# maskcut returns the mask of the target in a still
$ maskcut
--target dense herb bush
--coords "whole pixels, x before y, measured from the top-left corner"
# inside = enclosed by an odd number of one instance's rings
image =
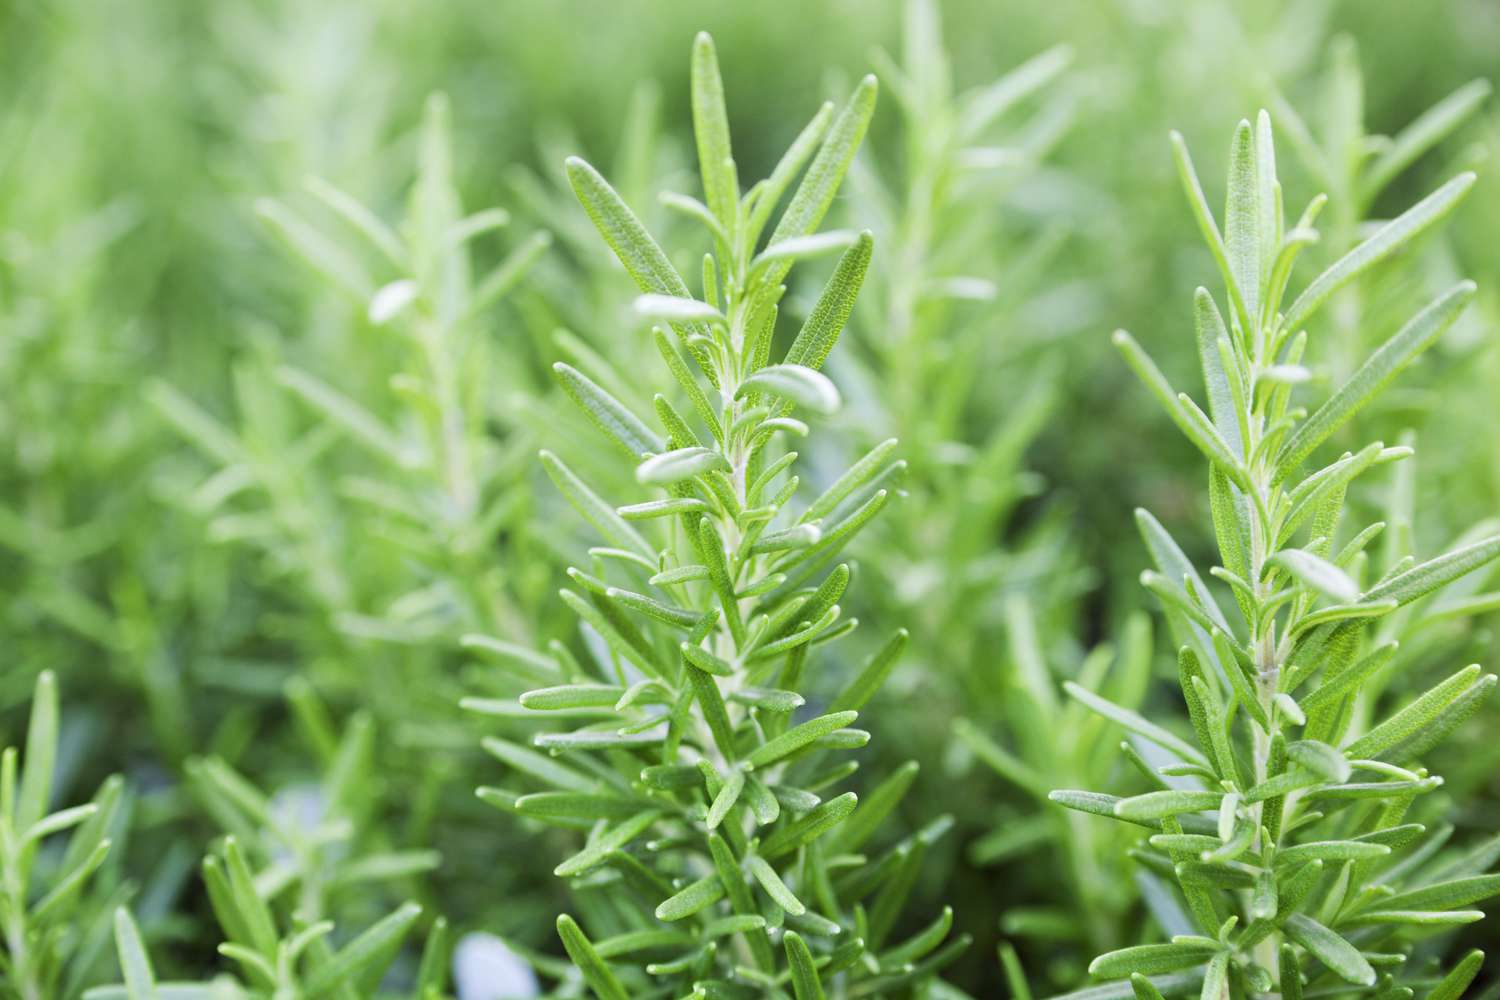
[[[1167,756],[1066,694],[1074,683],[1183,738],[1198,735],[1162,640],[1193,647],[1206,683],[1227,690],[1186,610],[1152,629],[1135,576],[1144,558],[1125,498],[1149,508],[1195,566],[1218,564],[1200,455],[1175,440],[1098,328],[1104,315],[1153,337],[1173,328],[1212,259],[1200,249],[1159,137],[1170,125],[1197,136],[1263,103],[1278,123],[1285,188],[1331,196],[1302,267],[1328,267],[1443,182],[1500,154],[1490,83],[1500,28],[1485,0],[1445,3],[939,3],[654,5],[649,16],[603,17],[592,3],[325,1],[214,5],[167,0],[107,12],[83,0],[0,7],[0,505],[0,744],[21,747],[0,855],[0,997],[590,996],[556,929],[566,911],[633,997],[721,980],[738,993],[795,996],[785,930],[793,925],[816,963],[864,941],[860,962],[820,984],[824,994],[1023,997],[1083,987],[1094,956],[1202,930],[1154,833],[1042,802],[1052,787],[1147,793]],[[573,510],[535,455],[544,447],[610,506],[678,496],[649,489],[573,395],[587,378],[663,438],[655,394],[727,462],[717,390],[668,321],[659,324],[714,411],[706,420],[662,369],[636,285],[577,201],[563,156],[585,150],[702,304],[701,251],[747,275],[767,239],[722,248],[703,211],[668,191],[698,191],[692,116],[685,45],[702,28],[733,45],[724,69],[737,175],[770,175],[802,123],[769,111],[846,97],[868,59],[882,76],[882,100],[825,223],[874,235],[858,303],[822,369],[844,398],[837,414],[795,408],[762,450],[768,462],[794,448],[800,485],[769,530],[787,525],[874,448],[885,506],[795,590],[842,586],[837,617],[784,687],[805,701],[790,718],[747,705],[716,675],[739,738],[756,743],[840,709],[843,690],[872,661],[889,674],[852,724],[875,735],[864,748],[814,746],[771,767],[782,786],[859,763],[818,797],[860,796],[852,816],[769,866],[811,914],[789,918],[746,865],[746,931],[704,941],[733,899],[678,922],[656,920],[659,902],[710,873],[709,788],[645,793],[630,784],[666,747],[548,752],[533,744],[670,708],[645,701],[556,712],[525,707],[522,693],[574,682],[622,687],[609,641],[556,595],[566,582],[586,611],[615,608],[593,580],[697,614],[716,602],[705,580],[655,587]],[[1500,532],[1495,269],[1500,187],[1481,179],[1454,214],[1336,291],[1316,314],[1289,413],[1325,398],[1425,306],[1473,274],[1480,287],[1441,338],[1303,463],[1308,471],[1383,440],[1376,462],[1350,483],[1329,560],[1361,525],[1386,523],[1347,572],[1363,588]],[[1493,701],[1403,767],[1421,783],[1400,824],[1426,827],[1417,842],[1354,865],[1337,915],[1341,862],[1327,859],[1301,910],[1365,952],[1388,988],[1338,982],[1293,941],[1309,993],[1455,994],[1495,924],[1354,926],[1411,886],[1489,869],[1500,809]],[[1346,738],[1362,738],[1468,662],[1492,671],[1498,559],[1364,624],[1352,657],[1386,650],[1350,704]],[[601,831],[525,814],[562,799],[511,800],[547,786],[483,750],[489,746],[596,782],[610,800],[679,805],[623,851],[672,881],[632,895],[614,859],[579,877],[551,873]],[[841,232],[803,264],[734,293],[786,286],[765,363],[784,358],[853,237]],[[752,782],[716,829],[740,860],[798,813],[752,829]],[[628,524],[651,552],[701,566],[681,515]],[[1283,834],[1283,844],[1356,836],[1371,803],[1328,809],[1323,821]],[[680,628],[622,612],[668,670],[680,669]],[[1230,583],[1200,572],[1237,645],[1250,639]],[[45,813],[78,825],[23,844],[45,770]],[[1270,946],[1229,959],[1231,993],[1257,978]],[[1198,351],[1154,351],[1171,385],[1186,381]],[[1241,703],[1231,728],[1250,783],[1255,731]],[[707,944],[715,945],[701,980],[660,967]],[[900,658],[874,660],[900,625],[911,629]],[[739,531],[744,512],[712,509],[716,528]],[[1248,917],[1253,888],[1216,896]],[[762,571],[807,550],[752,553]],[[806,930],[820,913],[842,925],[833,939]],[[1333,740],[1279,721],[1284,741]],[[701,726],[679,752],[717,751]],[[1319,674],[1289,694],[1307,711]],[[1279,545],[1319,552],[1307,529]],[[1471,992],[1494,1000],[1491,967]],[[787,593],[746,595],[763,610]]]
[[[758,996],[769,990],[799,997],[890,995],[919,985],[964,948],[963,937],[945,944],[952,910],[909,938],[896,939],[897,921],[930,839],[941,836],[944,820],[892,845],[880,829],[916,777],[916,765],[906,765],[874,787],[864,801],[840,787],[858,764],[828,755],[865,746],[871,734],[852,725],[906,643],[898,630],[823,710],[796,722],[805,672],[820,669],[812,651],[854,630],[839,605],[852,573],[838,558],[848,541],[888,503],[893,442],[875,448],[803,507],[798,501],[795,453],[781,443],[811,433],[797,412],[819,417],[837,410],[841,395],[820,369],[848,319],[873,252],[869,234],[817,232],[868,126],[875,104],[876,80],[866,76],[843,108],[822,107],[766,180],[740,193],[714,45],[700,34],[693,51],[692,102],[705,201],[672,194],[669,203],[701,221],[715,249],[702,259],[703,298],[691,297],[686,283],[625,203],[592,166],[574,158],[566,168],[580,202],[644,294],[635,302],[690,409],[690,419],[662,393],[654,397],[659,433],[580,371],[560,362],[555,369],[566,391],[635,465],[637,482],[668,494],[613,508],[549,451],[541,457],[556,485],[601,536],[589,569],[569,569],[573,587],[561,591],[591,641],[578,656],[559,644],[532,668],[551,683],[520,695],[519,708],[584,721],[578,729],[542,732],[533,742],[555,758],[498,738],[485,745],[518,776],[543,785],[538,793],[483,787],[481,796],[522,816],[588,832],[582,849],[556,866],[555,875],[570,878],[589,913],[586,930],[567,914],[557,918],[563,945],[596,996]],[[795,261],[843,250],[829,282],[779,362],[772,362],[782,282]],[[470,708],[510,715],[511,706],[472,700]]]
[[[1180,648],[1179,675],[1194,737],[1192,742],[1076,683],[1067,687],[1073,697],[1153,747],[1150,757],[1129,741],[1121,749],[1154,788],[1125,798],[1095,792],[1057,791],[1052,797],[1063,806],[1154,830],[1138,860],[1176,882],[1182,900],[1163,899],[1155,909],[1169,942],[1134,945],[1098,956],[1089,971],[1130,982],[1087,994],[1152,997],[1199,989],[1206,999],[1277,990],[1284,998],[1330,990],[1403,994],[1432,974],[1427,962],[1411,956],[1410,936],[1483,918],[1471,905],[1500,891],[1500,876],[1483,875],[1500,852],[1499,839],[1457,856],[1441,854],[1447,836],[1409,819],[1423,811],[1419,799],[1443,785],[1419,760],[1477,711],[1496,679],[1473,664],[1373,723],[1363,681],[1387,665],[1396,643],[1369,643],[1371,622],[1434,594],[1500,554],[1500,536],[1488,537],[1419,564],[1410,556],[1372,580],[1365,548],[1386,526],[1379,521],[1338,537],[1348,487],[1369,469],[1409,457],[1410,449],[1373,443],[1309,473],[1300,469],[1340,427],[1450,326],[1475,290],[1461,281],[1420,310],[1312,412],[1290,406],[1294,387],[1308,380],[1306,323],[1337,291],[1452,210],[1475,179],[1461,174],[1381,228],[1316,277],[1287,305],[1283,300],[1296,258],[1318,235],[1313,226],[1326,198],[1315,198],[1292,228],[1285,225],[1269,116],[1262,112],[1255,126],[1242,121],[1234,137],[1222,233],[1206,202],[1182,139],[1174,135],[1176,161],[1192,208],[1227,289],[1224,313],[1203,288],[1195,296],[1194,319],[1209,412],[1172,387],[1132,337],[1120,330],[1113,338],[1129,363],[1210,466],[1209,494],[1221,562],[1209,572],[1229,585],[1244,625],[1235,629],[1201,576],[1161,524],[1144,510],[1136,516],[1157,567],[1141,580],[1162,602]],[[1460,960],[1433,990],[1438,997],[1460,993],[1477,972],[1478,957]]]

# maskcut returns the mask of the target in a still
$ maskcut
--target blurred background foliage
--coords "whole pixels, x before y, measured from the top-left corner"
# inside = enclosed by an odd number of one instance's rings
[[[558,836],[496,814],[473,797],[496,720],[466,717],[460,697],[518,692],[520,649],[577,641],[555,591],[584,534],[533,460],[544,443],[601,486],[620,471],[592,457],[586,428],[552,384],[549,363],[564,358],[643,410],[644,336],[625,311],[632,294],[561,183],[562,156],[578,152],[603,165],[656,231],[678,225],[655,200],[661,189],[694,191],[685,56],[697,29],[717,37],[742,175],[760,177],[820,100],[870,69],[887,78],[871,136],[834,213],[839,224],[876,230],[876,265],[833,373],[851,402],[812,464],[832,472],[886,436],[902,439],[904,500],[853,553],[872,637],[906,625],[912,641],[888,688],[869,708],[871,775],[912,756],[924,767],[904,828],[950,812],[958,829],[935,848],[919,896],[952,904],[977,943],[952,978],[982,996],[999,990],[995,946],[1011,941],[1040,992],[1076,985],[1093,953],[1134,940],[1141,912],[1125,848],[1046,809],[1038,789],[1103,785],[1120,766],[1076,715],[1052,707],[1060,679],[1101,671],[1154,712],[1174,711],[1164,639],[1151,638],[1132,507],[1147,506],[1211,562],[1197,459],[1131,381],[1104,334],[1128,326],[1180,384],[1190,385],[1189,294],[1212,271],[1179,195],[1165,136],[1176,127],[1199,152],[1200,175],[1222,177],[1229,122],[1286,101],[1325,149],[1398,130],[1447,93],[1496,71],[1500,7],[1489,0],[1426,3],[943,2],[933,25],[891,3],[658,3],[630,11],[588,3],[55,1],[0,6],[0,636],[4,734],[18,738],[36,675],[56,671],[65,706],[59,781],[78,798],[115,770],[126,776],[131,831],[106,883],[133,904],[162,966],[188,971],[213,965],[196,860],[224,827],[212,776],[232,766],[291,813],[320,809],[317,789],[351,727],[370,734],[346,854],[428,851],[367,891],[329,891],[319,908],[361,927],[411,896],[468,930],[556,954],[550,917],[567,903],[550,875]],[[1461,526],[1500,515],[1499,185],[1500,111],[1493,102],[1374,197],[1368,217],[1414,202],[1460,165],[1480,169],[1481,184],[1442,235],[1390,265],[1335,312],[1344,356],[1357,357],[1389,334],[1392,301],[1461,273],[1479,279],[1479,304],[1362,427],[1416,439],[1421,475],[1357,499],[1406,517],[1418,553],[1444,549]],[[417,246],[426,199],[456,197],[469,213],[497,207],[458,248],[439,240],[409,274],[339,217],[340,201],[307,177],[329,181]],[[1491,707],[1434,768],[1449,775],[1460,831],[1500,827],[1500,754]],[[1047,52],[1035,85],[977,136],[954,135],[964,94]],[[1464,657],[1487,660],[1494,617],[1431,625],[1443,642],[1386,683],[1399,692]],[[403,279],[454,289],[462,319],[371,316],[369,292]],[[1292,151],[1283,157],[1289,205],[1328,186]],[[445,93],[452,138],[422,136],[423,107]],[[1314,254],[1331,261],[1358,233],[1358,207],[1341,224]],[[501,636],[517,648],[466,648],[471,631]],[[792,287],[787,308],[800,315],[818,283]],[[1364,110],[1350,119],[1346,94],[1358,70]],[[107,949],[79,981],[113,977]],[[362,414],[392,433],[359,435]]]

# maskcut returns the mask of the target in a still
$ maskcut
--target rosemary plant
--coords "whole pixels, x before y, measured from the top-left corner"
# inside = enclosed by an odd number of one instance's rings
[[[1120,982],[1090,995],[1155,997],[1198,990],[1206,1000],[1277,991],[1290,1000],[1306,995],[1404,995],[1433,974],[1422,962],[1407,963],[1412,937],[1483,917],[1471,904],[1500,891],[1500,876],[1483,875],[1500,842],[1455,859],[1434,857],[1443,840],[1406,818],[1419,799],[1442,785],[1419,761],[1473,713],[1496,682],[1477,665],[1463,668],[1370,727],[1352,726],[1363,682],[1388,660],[1393,646],[1368,644],[1371,624],[1500,555],[1500,537],[1487,538],[1420,564],[1408,559],[1378,579],[1365,579],[1363,550],[1383,528],[1378,521],[1337,542],[1347,488],[1363,472],[1407,457],[1409,449],[1373,443],[1306,474],[1301,469],[1348,419],[1448,328],[1475,290],[1461,281],[1417,313],[1311,413],[1292,405],[1293,389],[1313,376],[1304,363],[1308,324],[1331,295],[1449,213],[1472,184],[1473,175],[1458,176],[1368,238],[1310,282],[1289,305],[1283,300],[1299,250],[1318,239],[1313,224],[1325,199],[1319,195],[1290,229],[1284,223],[1269,116],[1262,112],[1255,126],[1242,121],[1232,143],[1223,231],[1210,213],[1181,137],[1172,138],[1187,197],[1226,286],[1225,313],[1206,290],[1196,292],[1194,315],[1209,412],[1177,392],[1130,335],[1117,331],[1114,343],[1191,443],[1208,459],[1210,504],[1221,563],[1209,572],[1228,585],[1243,623],[1235,628],[1200,575],[1160,523],[1144,510],[1137,517],[1157,566],[1142,581],[1162,602],[1181,645],[1178,671],[1194,737],[1191,741],[1074,683],[1072,696],[1151,746],[1126,750],[1154,790],[1125,798],[1091,792],[1054,791],[1056,802],[1152,830],[1142,864],[1176,881],[1187,908],[1164,925],[1170,941],[1126,947],[1097,957],[1089,971]],[[1468,955],[1432,988],[1434,997],[1455,997],[1477,972],[1478,958]]]
[[[1051,788],[1106,779],[1111,759],[1098,751],[1100,726],[1078,726],[1058,687],[1077,660],[1090,675],[1115,661],[1113,649],[1082,651],[1073,637],[1076,600],[1091,578],[1077,563],[1059,507],[1018,524],[1017,508],[1043,486],[1025,462],[1034,439],[1055,416],[1057,348],[1068,341],[1045,304],[1062,289],[1054,274],[1067,241],[1064,224],[1026,211],[1028,185],[1045,187],[1044,162],[1075,116],[1070,47],[1058,45],[975,87],[957,88],[937,5],[930,0],[905,3],[900,63],[880,52],[881,74],[899,109],[896,152],[879,165],[856,162],[850,186],[889,252],[871,263],[855,360],[843,359],[862,387],[858,424],[876,438],[900,434],[907,443],[906,496],[882,525],[881,558],[866,563],[882,585],[863,596],[909,621],[914,640],[910,661],[884,696],[881,712],[911,733],[919,757],[943,761],[946,779],[917,790],[934,797],[917,807],[954,813],[972,864],[997,870],[990,879],[955,878],[945,892],[977,924],[1002,919],[1005,932],[1048,952],[1107,949],[1120,942],[1121,912],[1135,901],[1128,883],[1101,874],[1125,862],[1125,845],[1089,824],[1041,807]],[[1127,702],[1144,695],[1150,660],[1150,625],[1142,617],[1123,640],[1112,679]],[[986,781],[988,765],[1020,796],[952,798],[950,782]],[[1034,881],[1044,895],[1037,905],[997,905],[995,881],[1026,894]],[[1068,288],[1072,322],[1088,322],[1086,291]],[[925,724],[935,710],[960,718],[953,728]],[[1069,893],[1055,893],[1059,870],[1067,874]]]
[[[409,900],[375,920],[363,932],[339,941],[337,914],[378,912],[389,896],[438,866],[436,851],[391,849],[388,824],[380,822],[374,754],[377,738],[369,715],[356,715],[336,734],[324,708],[306,687],[298,687],[291,707],[324,770],[319,780],[268,795],[220,758],[193,760],[186,766],[192,792],[226,833],[203,860],[200,873],[207,900],[224,938],[217,952],[237,967],[238,976],[225,973],[205,981],[160,983],[176,995],[228,998],[332,997],[350,999],[371,996],[422,915],[423,907]],[[126,906],[115,913],[114,933],[124,985],[89,990],[89,1000],[152,1000],[157,979],[139,928]],[[446,922],[439,918],[433,922],[410,996],[422,1000],[442,995],[446,983],[448,955]]]
[[[940,822],[880,850],[883,823],[916,777],[910,764],[875,785],[863,801],[839,787],[858,765],[829,755],[863,747],[871,735],[852,726],[905,644],[898,631],[830,703],[798,720],[814,652],[854,630],[838,605],[852,574],[837,558],[848,541],[888,503],[893,444],[876,448],[800,509],[794,453],[781,442],[810,433],[798,414],[827,415],[841,398],[821,368],[849,316],[872,252],[869,234],[816,232],[866,131],[877,95],[874,77],[863,79],[844,108],[822,107],[766,180],[740,194],[714,46],[701,34],[692,48],[692,108],[705,199],[671,194],[668,203],[702,222],[714,245],[703,259],[703,297],[695,298],[669,259],[602,176],[582,160],[569,160],[567,173],[587,213],[643,292],[636,303],[692,417],[661,393],[655,399],[658,433],[581,371],[559,364],[559,382],[635,467],[638,483],[666,494],[616,507],[599,498],[556,454],[542,453],[549,474],[604,542],[562,593],[589,641],[582,656],[560,645],[531,664],[552,682],[520,696],[521,708],[585,723],[578,729],[540,732],[532,749],[494,738],[486,746],[520,777],[547,789],[530,793],[482,787],[481,797],[525,817],[586,832],[584,847],[555,868],[590,906],[583,925],[567,914],[557,920],[562,942],[590,989],[603,1000],[649,997],[894,996],[920,987],[965,947],[964,937],[947,941],[952,912],[898,941],[898,916]],[[843,251],[817,303],[779,361],[772,363],[778,303],[794,261]],[[472,702],[469,707],[512,715],[511,705]],[[793,192],[767,238],[762,240],[786,192]]]
[[[24,758],[11,746],[0,755],[0,933],[4,948],[0,960],[0,991],[19,1000],[40,1000],[76,996],[91,963],[89,926],[107,906],[108,892],[99,890],[97,874],[111,852],[113,826],[122,800],[123,782],[118,776],[107,778],[89,803],[51,810],[57,778],[59,747],[59,706],[56,681],[51,671],[37,677],[31,708]]]

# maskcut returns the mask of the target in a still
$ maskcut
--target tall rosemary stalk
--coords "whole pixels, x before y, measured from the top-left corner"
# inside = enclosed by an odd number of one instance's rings
[[[1421,796],[1442,786],[1419,759],[1474,712],[1497,680],[1474,665],[1459,671],[1362,733],[1352,727],[1362,682],[1389,662],[1395,644],[1368,645],[1369,625],[1404,605],[1422,599],[1500,554],[1500,537],[1490,537],[1420,564],[1405,560],[1377,579],[1366,579],[1364,547],[1384,528],[1378,521],[1337,544],[1347,489],[1361,473],[1408,457],[1411,449],[1372,443],[1305,475],[1299,470],[1346,421],[1447,329],[1474,293],[1473,282],[1459,282],[1416,314],[1311,413],[1292,404],[1293,390],[1316,377],[1305,362],[1308,323],[1336,291],[1448,214],[1473,183],[1473,175],[1458,176],[1354,248],[1283,305],[1297,253],[1318,238],[1313,225],[1326,199],[1316,197],[1291,228],[1284,223],[1269,117],[1263,111],[1255,127],[1242,121],[1232,143],[1223,231],[1210,212],[1181,137],[1173,136],[1177,164],[1198,224],[1222,275],[1228,307],[1224,314],[1205,289],[1194,296],[1196,339],[1208,397],[1208,412],[1177,392],[1128,333],[1115,333],[1115,344],[1181,430],[1209,461],[1209,500],[1221,562],[1209,573],[1228,586],[1244,624],[1234,627],[1203,579],[1155,517],[1140,510],[1138,520],[1157,567],[1141,579],[1161,600],[1180,643],[1179,676],[1196,743],[1073,684],[1069,693],[1145,742],[1125,750],[1155,790],[1123,799],[1089,792],[1054,792],[1056,802],[1151,829],[1143,864],[1175,879],[1187,910],[1166,922],[1169,943],[1135,945],[1099,956],[1089,970],[1105,978],[1132,977],[1100,994],[1148,998],[1199,989],[1204,1000],[1277,990],[1294,1000],[1306,990],[1384,994],[1429,970],[1402,968],[1408,934],[1478,920],[1483,913],[1465,907],[1500,890],[1500,877],[1480,874],[1494,860],[1495,844],[1463,858],[1430,860],[1444,839],[1405,819]],[[1478,962],[1466,958],[1451,975],[1472,978]]]

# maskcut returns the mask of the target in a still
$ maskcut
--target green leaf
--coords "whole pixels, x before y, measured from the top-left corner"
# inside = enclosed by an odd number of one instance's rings
[[[900,628],[882,647],[873,654],[860,671],[830,705],[830,711],[837,712],[862,709],[879,689],[904,650],[909,638],[909,631]]]
[[[1208,419],[1197,412],[1185,396],[1175,393],[1157,366],[1128,333],[1118,329],[1112,336],[1112,341],[1141,380],[1156,398],[1179,429],[1211,462],[1220,467],[1231,480],[1245,489],[1249,488],[1248,477],[1241,463]]]
[[[652,431],[622,403],[576,369],[562,362],[553,364],[553,370],[561,387],[587,414],[593,423],[634,458],[649,453],[661,452],[665,447],[660,437]]]
[[[737,803],[745,785],[745,772],[737,767],[732,767],[712,803],[705,820],[705,827],[711,831],[717,828],[723,821],[733,806]]]
[[[1456,673],[1423,694],[1410,704],[1347,746],[1344,751],[1350,759],[1373,758],[1378,757],[1417,735],[1430,726],[1440,723],[1445,712],[1471,687],[1484,686],[1481,690],[1486,690],[1495,683],[1495,675],[1481,676],[1481,668],[1476,663]]]
[[[1347,781],[1351,772],[1351,767],[1345,754],[1326,744],[1315,740],[1302,740],[1289,743],[1286,747],[1287,756],[1292,760],[1324,778],[1337,782]]]
[[[690,917],[723,898],[726,890],[718,876],[710,875],[690,884],[658,905],[655,911],[656,919],[672,922]]]
[[[644,484],[669,485],[715,470],[728,470],[729,466],[723,454],[715,450],[701,447],[689,447],[670,451],[647,458],[638,465],[635,473],[637,481]]]
[[[417,903],[407,903],[372,926],[338,951],[330,960],[315,971],[307,982],[306,990],[310,997],[320,996],[339,986],[367,976],[376,969],[381,961],[389,962],[398,946],[423,911]]]
[[[1286,471],[1294,469],[1337,429],[1381,390],[1392,379],[1432,344],[1456,319],[1476,290],[1473,282],[1465,281],[1458,284],[1425,307],[1370,356],[1343,386],[1299,426],[1283,447],[1276,464]]]
[[[1290,867],[1312,860],[1335,861],[1366,860],[1388,856],[1392,851],[1387,845],[1362,841],[1346,841],[1322,841],[1305,843],[1280,849],[1276,855],[1277,866]]]
[[[1136,820],[1154,819],[1218,808],[1223,798],[1223,792],[1171,789],[1151,792],[1119,800],[1114,806],[1114,814],[1120,818]]]
[[[1342,937],[1305,914],[1293,913],[1284,922],[1283,927],[1288,937],[1319,959],[1332,971],[1346,981],[1357,985],[1372,986],[1376,979],[1375,972],[1360,951]]]
[[[275,371],[278,381],[328,419],[342,427],[374,452],[402,468],[415,468],[418,460],[381,421],[361,405],[309,373],[289,366],[282,366]]]
[[[1220,271],[1239,322],[1239,328],[1247,333],[1254,328],[1227,252],[1224,241],[1203,192],[1184,140],[1180,133],[1173,131],[1169,135],[1177,171],[1202,236]]]
[[[572,157],[566,161],[566,172],[577,197],[598,230],[642,291],[690,299],[688,288],[665,254],[616,192],[593,167],[580,158]]]
[[[144,947],[138,927],[127,909],[123,906],[116,909],[114,918],[115,938],[121,970],[125,983],[125,990],[129,1000],[157,1000],[156,985],[151,963]]]
[[[766,392],[821,414],[830,414],[837,411],[841,403],[840,395],[832,381],[814,369],[799,364],[779,364],[760,369],[745,379],[736,394],[736,399],[751,391]]]
[[[864,136],[875,107],[878,86],[874,76],[866,76],[860,82],[847,104],[839,113],[770,238],[769,245],[813,232],[826,214]],[[778,265],[767,276],[768,284],[778,283],[785,272],[785,265]]]
[[[1294,329],[1304,323],[1334,292],[1388,256],[1415,236],[1447,215],[1472,186],[1476,178],[1473,173],[1465,173],[1457,176],[1385,226],[1332,265],[1315,279],[1290,306],[1282,323],[1285,328]]]
[[[755,768],[766,767],[801,749],[817,739],[852,723],[859,716],[857,711],[844,711],[825,715],[801,724],[781,735],[763,744],[746,757],[746,764]]]
[[[557,917],[556,923],[558,934],[569,957],[581,973],[598,1000],[630,1000],[629,995],[604,959],[600,956],[584,933],[570,915],[562,914]]]
[[[1236,129],[1231,148],[1224,234],[1225,250],[1233,277],[1251,323],[1257,323],[1260,315],[1261,247],[1259,194],[1255,142],[1250,122],[1242,119]],[[1258,328],[1246,330],[1247,336],[1259,337]]]
[[[691,101],[693,125],[706,203],[727,232],[734,232],[739,208],[739,186],[732,153],[723,86],[713,41],[706,32],[699,32],[694,41],[691,64]]]
[[[681,296],[650,293],[638,296],[634,302],[634,310],[641,317],[650,320],[660,320],[674,324],[702,322],[724,324],[725,318],[719,311],[709,304],[687,296]]]
[[[1204,981],[1200,993],[1200,1000],[1230,1000],[1230,993],[1228,977],[1228,967],[1230,952],[1220,951],[1213,955],[1206,969]]]
[[[1173,971],[1203,964],[1218,951],[1218,945],[1193,942],[1139,945],[1108,952],[1095,958],[1088,967],[1089,974],[1103,978],[1117,978],[1137,974],[1146,975]]]
[[[854,792],[847,792],[823,803],[775,831],[761,844],[760,856],[772,861],[814,840],[844,820],[856,807],[858,800]]]
[[[603,538],[616,547],[637,552],[654,561],[656,552],[635,529],[619,516],[613,507],[605,503],[554,454],[544,450],[538,454],[549,477],[573,507]]]
[[[790,915],[799,916],[806,912],[806,907],[790,890],[771,866],[762,858],[752,854],[746,861],[751,874],[776,904]]]
[[[612,685],[588,684],[576,684],[537,689],[523,693],[518,700],[524,708],[541,711],[560,710],[590,707],[613,707],[624,693],[624,688]]]
[[[873,252],[873,235],[862,231],[853,244],[842,256],[814,306],[787,352],[784,363],[799,364],[815,370],[821,368],[851,315],[857,295],[863,283]]]
[[[1371,588],[1364,596],[1364,601],[1394,600],[1401,604],[1409,603],[1443,586],[1494,559],[1500,552],[1500,534],[1460,548],[1413,567]]]
[[[756,275],[777,264],[787,264],[803,259],[825,256],[850,247],[860,239],[854,232],[838,230],[785,239],[770,246],[751,261],[751,274]]]
[[[1459,1000],[1477,975],[1483,964],[1484,953],[1477,948],[1465,954],[1462,960],[1427,993],[1424,1000]]]
[[[801,936],[794,931],[788,930],[783,936],[783,944],[787,955],[793,989],[796,1000],[826,1000],[826,995],[822,987],[811,952]]]
[[[52,671],[46,669],[38,675],[34,686],[19,791],[15,807],[14,827],[23,832],[42,819],[50,803],[58,746],[59,708],[56,678]]]
[[[1364,170],[1361,187],[1361,198],[1367,202],[1372,201],[1389,183],[1422,155],[1443,140],[1476,112],[1490,94],[1492,87],[1488,80],[1476,79],[1459,88],[1421,114],[1393,137],[1385,148]]]
[[[1282,567],[1301,582],[1326,596],[1343,603],[1352,603],[1360,599],[1360,587],[1343,570],[1314,553],[1294,548],[1275,553],[1267,562]]]
[[[1383,910],[1443,910],[1467,906],[1500,894],[1500,875],[1493,874],[1468,877],[1429,885],[1377,899],[1370,909]]]
[[[560,877],[569,877],[585,873],[605,862],[612,853],[620,849],[645,832],[660,815],[657,810],[647,809],[617,824],[596,837],[582,850],[557,866],[553,873]]]
[[[1186,741],[1144,718],[1134,711],[1124,708],[1098,696],[1071,681],[1064,681],[1064,690],[1072,697],[1102,716],[1178,755],[1184,762],[1206,765],[1207,761],[1203,754]]]

